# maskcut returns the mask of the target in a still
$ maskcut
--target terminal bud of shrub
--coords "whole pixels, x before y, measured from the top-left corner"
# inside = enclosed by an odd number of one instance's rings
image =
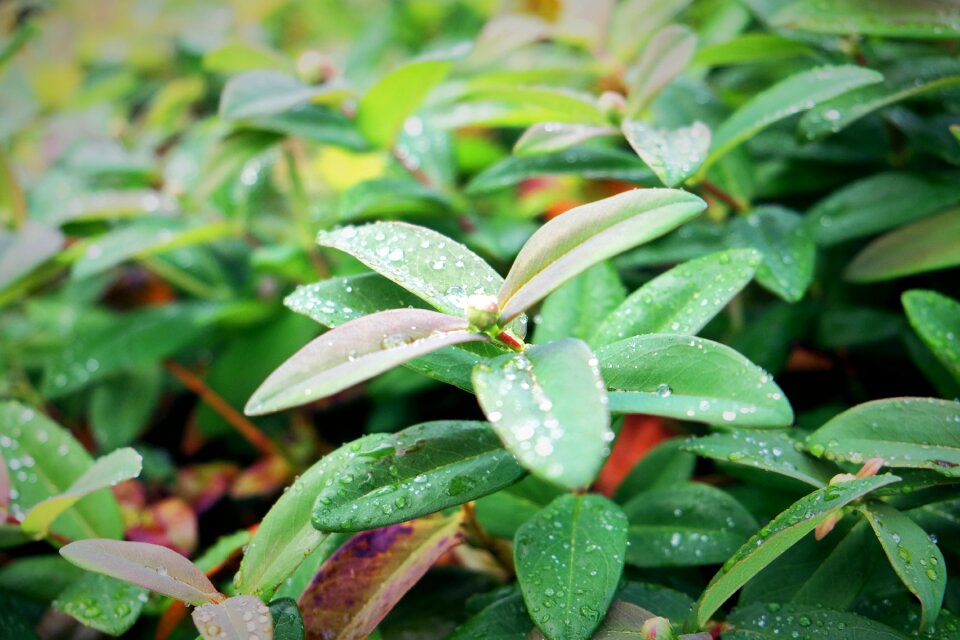
[[[497,300],[494,296],[478,294],[480,295],[472,295],[467,299],[465,312],[468,322],[474,327],[481,331],[486,331],[495,327],[500,311]]]
[[[641,629],[641,637],[644,640],[677,640],[678,637],[668,620],[662,617],[654,617],[645,621]]]

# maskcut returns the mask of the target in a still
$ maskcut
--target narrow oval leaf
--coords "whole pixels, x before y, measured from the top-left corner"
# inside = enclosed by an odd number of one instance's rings
[[[682,191],[666,189],[644,189],[630,191],[573,209],[546,223],[525,243],[500,289],[498,296],[503,321],[514,318],[568,280],[593,265],[635,246],[663,235],[693,218],[705,208],[705,203],[698,197]]]
[[[365,180],[348,189],[342,196],[340,204],[340,219],[346,221],[354,221],[366,219],[438,214],[450,211],[452,204],[445,194],[411,179],[384,178]]]
[[[627,519],[618,506],[597,494],[567,494],[556,499],[517,531],[514,552],[517,576],[527,608],[540,630],[551,640],[584,640],[589,638],[602,621],[612,601],[622,573],[627,543]]]
[[[61,591],[52,604],[52,608],[67,614],[87,626],[114,636],[119,636],[132,627],[139,617],[148,599],[147,590],[107,576],[86,572],[81,578],[70,583],[65,589]]]
[[[701,170],[701,175],[718,159],[765,128],[778,121],[856,88],[879,82],[884,78],[880,73],[863,67],[852,65],[818,67],[792,75],[754,97],[736,111],[715,130],[710,155]]]
[[[816,3],[811,3],[800,0],[783,0],[775,2],[752,0],[749,4],[762,9],[762,16],[773,26],[835,34],[857,34],[909,38],[956,38],[960,33],[960,9],[949,0],[922,0],[905,4],[896,0],[826,0]]]
[[[102,539],[74,541],[60,549],[60,554],[70,562],[85,569],[132,583],[190,604],[197,605],[220,601],[223,597],[206,576],[189,560],[180,554],[165,547],[153,544]]]
[[[33,507],[22,521],[21,526],[26,533],[36,537],[47,536],[50,527],[59,516],[82,498],[99,490],[114,486],[123,481],[139,476],[142,466],[142,457],[133,448],[123,448],[115,451],[97,460],[64,492],[40,502]]]
[[[397,309],[362,317],[327,332],[304,347],[273,372],[252,395],[245,408],[247,415],[259,415],[302,404],[331,395],[403,363],[446,346],[485,339],[485,335],[468,332],[466,320],[431,311],[414,309]]]
[[[697,121],[690,126],[672,130],[657,128],[639,121],[624,120],[621,126],[628,143],[666,186],[671,187],[681,183],[696,172],[705,160],[710,146],[711,134],[710,130],[704,123]]]
[[[203,605],[192,611],[192,619],[203,640],[273,640],[274,636],[271,612],[262,600],[254,596],[238,595],[227,599],[220,603]]]
[[[740,548],[738,552],[727,561],[705,589],[698,603],[697,621],[700,627],[705,626],[718,608],[749,580],[814,529],[820,523],[848,504],[881,487],[899,481],[898,477],[886,474],[834,484],[818,490],[802,498],[767,524]]]
[[[833,465],[809,456],[798,449],[798,442],[785,433],[777,432],[759,432],[737,430],[725,433],[716,433],[689,441],[682,447],[686,451],[717,460],[752,467],[794,478],[818,488],[826,486],[831,478],[841,471]]]
[[[761,603],[737,608],[727,620],[732,629],[724,631],[724,640],[777,640],[794,637],[815,640],[906,640],[906,636],[883,624],[853,613],[837,611],[816,607],[791,604],[786,605]]]
[[[649,281],[629,296],[619,307],[606,317],[588,341],[595,346],[604,345],[637,335],[668,332],[695,335],[738,293],[751,281],[761,261],[761,255],[753,249],[738,249],[713,253],[681,264]]]
[[[559,288],[546,298],[541,306],[536,325],[535,341],[542,344],[555,340],[571,337],[587,340],[604,317],[625,300],[626,292],[616,269],[608,262],[603,262],[588,269]]]
[[[591,139],[599,137],[616,135],[619,131],[611,126],[576,123],[552,122],[535,124],[526,130],[513,146],[513,155],[523,157],[558,152]]]
[[[861,464],[870,458],[881,457],[887,467],[927,468],[954,478],[960,476],[960,402],[926,398],[895,398],[867,402],[842,413],[828,422],[806,439],[808,448],[814,455]]]
[[[787,427],[793,422],[793,412],[789,403],[771,376],[734,350],[722,344],[698,338],[671,334],[649,334],[635,337],[600,348],[597,353],[604,379],[610,390],[610,411],[624,413],[644,413],[720,425],[762,427]]]
[[[327,484],[319,493],[313,511],[313,526],[323,531],[360,531],[405,521],[470,501],[501,489],[517,481],[526,472],[502,445],[495,432],[485,422],[439,421],[414,426],[378,441],[375,449],[351,448],[351,456],[335,469]]]
[[[629,520],[629,546],[627,552],[627,563],[639,567],[666,567],[697,566],[720,563],[732,555],[757,528],[757,521],[740,503],[723,491],[702,483],[682,483],[669,487],[656,488],[637,495],[622,506]]]
[[[922,607],[921,629],[927,629],[935,622],[942,605],[946,583],[946,565],[942,553],[926,532],[906,515],[889,505],[879,502],[869,502],[861,510],[869,522],[882,546],[891,565],[909,591],[919,599]]]
[[[765,206],[756,209],[746,216],[739,217],[730,225],[730,242],[735,246],[756,249],[764,258],[757,271],[757,281],[764,287],[789,302],[795,302],[801,299],[812,281],[816,251],[812,236],[800,215],[781,207]]]
[[[232,78],[227,82],[222,92],[219,107],[219,113],[222,118],[229,120],[273,116],[290,110],[313,101],[321,99],[325,102],[339,102],[350,95],[351,91],[344,86],[333,83],[326,85],[316,86],[305,84],[294,77],[278,71],[260,69],[247,72]]]
[[[903,227],[873,241],[857,254],[847,267],[844,273],[846,279],[853,282],[874,282],[960,266],[960,211],[952,210]]]
[[[609,443],[613,438],[606,406],[606,392],[593,354],[585,343],[574,338],[528,347],[523,353],[501,356],[479,365],[474,370],[473,383],[481,408],[508,450],[514,454],[522,465],[538,476],[569,488],[585,487],[593,481],[608,453]]]
[[[643,52],[636,66],[630,70],[628,77],[633,79],[629,86],[627,107],[625,113],[626,117],[631,119],[641,115],[651,101],[664,87],[687,67],[692,59],[697,43],[697,36],[690,28],[673,23],[663,28],[653,35]]]
[[[359,640],[367,637],[400,599],[423,575],[441,555],[461,542],[464,537],[460,530],[462,510],[448,516],[436,515],[357,534],[326,561],[312,583],[298,600],[309,640]]]
[[[902,301],[911,325],[926,345],[956,380],[960,383],[960,302],[934,291],[922,290],[911,290],[903,294]]]
[[[527,610],[521,594],[517,593],[500,599],[486,607],[453,631],[448,640],[526,640],[529,634],[534,627]]]

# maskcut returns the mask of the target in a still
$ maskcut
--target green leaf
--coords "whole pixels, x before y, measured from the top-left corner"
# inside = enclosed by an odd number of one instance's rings
[[[508,354],[478,365],[473,373],[473,385],[484,413],[501,439],[522,465],[538,476],[568,488],[585,487],[593,481],[608,453],[609,443],[613,438],[606,406],[606,395],[594,355],[586,344],[577,339],[563,339],[544,345],[531,346],[520,354]]]
[[[654,175],[635,154],[613,149],[584,146],[555,153],[528,157],[509,157],[485,169],[468,183],[465,193],[471,196],[484,195],[504,189],[534,178],[557,175],[573,175],[590,180],[611,179],[652,186],[656,184]]]
[[[10,401],[0,403],[0,446],[6,465],[10,470],[11,488],[17,491],[17,497],[10,502],[11,514],[21,519],[34,506],[47,498],[63,493],[92,466],[93,462],[89,454],[70,433],[35,410],[19,403]],[[117,501],[110,492],[105,490],[84,498],[63,514],[52,528],[54,532],[70,539],[97,537],[121,538],[123,531],[123,524]]]
[[[69,615],[85,625],[114,636],[118,636],[126,632],[137,620],[147,600],[147,590],[107,576],[95,574],[87,574],[69,586],[52,603],[53,608]]]
[[[756,604],[737,608],[727,621],[733,628],[724,632],[724,640],[777,640],[790,637],[807,638],[811,640],[906,640],[906,637],[889,627],[864,617],[851,613],[798,605],[781,605],[777,604]]]
[[[451,129],[477,125],[511,127],[528,126],[546,122],[582,123],[603,126],[607,124],[606,118],[591,95],[564,88],[504,84],[483,80],[470,83],[450,102],[432,106],[431,117],[438,126]]]
[[[272,69],[278,71],[287,71],[293,66],[288,58],[281,53],[270,49],[243,42],[234,42],[209,51],[203,55],[203,68],[208,71],[220,73],[238,73],[263,69]]]
[[[526,130],[513,147],[514,156],[525,157],[558,152],[594,138],[615,135],[619,132],[616,129],[607,125],[599,125],[576,123],[552,122],[535,124]]]
[[[313,101],[320,101],[336,103],[349,96],[350,92],[346,87],[333,83],[327,85],[315,86],[308,85],[287,74],[269,70],[253,70],[232,78],[227,83],[222,93],[219,108],[219,115],[227,120],[272,116],[284,112]]]
[[[360,100],[357,111],[357,123],[362,133],[374,144],[380,147],[388,148],[392,146],[407,117],[416,111],[431,89],[445,78],[454,65],[450,60],[425,58],[408,62],[397,68],[379,80]]]
[[[603,621],[591,636],[592,640],[630,640],[649,637],[640,633],[646,620],[656,617],[653,613],[633,604],[617,600],[612,602]],[[530,640],[544,640],[545,635],[537,628],[529,637]],[[677,637],[659,634],[655,637],[669,639]]]
[[[816,459],[798,450],[798,443],[786,433],[776,432],[765,432],[761,433],[737,430],[725,433],[715,433],[689,441],[684,445],[683,449],[701,456],[745,466],[749,466],[790,477],[819,488],[827,485],[831,477],[839,473],[839,469],[828,463]]]
[[[589,268],[559,288],[546,298],[541,307],[535,337],[536,343],[545,343],[567,337],[573,337],[586,340],[594,331],[601,320],[625,300],[626,291],[615,268],[608,261]]]
[[[306,589],[318,572],[323,563],[353,536],[348,533],[332,533],[323,535],[322,542],[304,558],[302,563],[285,579],[275,591],[274,596],[280,598],[290,598],[297,599]]]
[[[902,295],[902,301],[911,325],[929,349],[959,383],[960,381],[960,328],[960,302],[934,291],[922,290],[910,290]]]
[[[928,216],[960,202],[960,190],[956,189],[957,174],[935,174],[917,175],[899,172],[883,172],[854,182],[836,191],[819,202],[807,213],[806,220],[818,244],[827,246],[890,229]]]
[[[398,308],[427,308],[422,300],[389,280],[375,273],[363,274],[329,279],[312,284],[299,286],[284,299],[284,305],[291,310],[306,316],[326,327],[333,328],[360,317],[382,311]]]
[[[741,547],[739,551],[727,561],[705,589],[699,601],[697,619],[699,626],[704,627],[716,610],[749,580],[814,529],[820,523],[850,503],[879,488],[900,480],[895,476],[885,474],[832,485],[817,490],[801,499],[771,521]]]
[[[730,227],[730,241],[734,246],[754,248],[764,257],[756,275],[758,282],[766,288],[788,302],[795,302],[801,299],[812,281],[816,249],[812,237],[801,216],[784,208],[765,205],[754,210],[748,215],[737,218]]]
[[[408,590],[420,579],[439,557],[462,541],[462,511],[458,510],[450,516],[436,515],[357,534],[326,561],[312,583],[298,600],[308,637],[341,640],[367,637]]]
[[[895,398],[872,401],[857,406],[836,416],[807,438],[807,446],[814,455],[823,456],[830,460],[841,460],[860,464],[873,457],[883,457],[885,467],[928,468],[948,476],[960,477],[960,431],[954,426],[960,422],[960,402],[923,398]]]
[[[517,576],[527,608],[540,630],[551,640],[583,640],[590,638],[603,619],[612,600],[621,576],[627,544],[627,519],[618,506],[601,496],[594,494],[568,495],[558,498],[517,531],[514,552]]]
[[[822,138],[845,128],[865,116],[886,106],[929,92],[960,84],[960,62],[953,58],[916,58],[894,67],[885,73],[884,82],[857,90],[820,105],[803,116],[799,124],[800,131],[809,140]]]
[[[847,267],[844,273],[846,279],[853,282],[874,282],[960,266],[960,211],[952,210],[900,228],[873,241],[857,254]]]
[[[274,640],[304,640],[305,636],[304,625],[299,609],[295,600],[291,598],[279,598],[270,602],[269,607],[273,620],[273,634]]]
[[[318,105],[308,104],[275,115],[258,117],[243,121],[238,127],[244,129],[248,128],[273,133],[300,137],[306,140],[339,147],[355,151],[364,151],[370,149],[367,141],[356,128],[356,123],[338,111],[331,108]]]
[[[605,318],[589,341],[595,345],[604,345],[640,334],[669,332],[693,335],[697,333],[738,293],[751,281],[760,263],[760,254],[752,249],[716,252],[681,264],[651,280],[631,294],[616,310]]]
[[[72,583],[82,578],[87,573],[71,564],[58,555],[47,554],[23,557],[12,561],[0,568],[0,591],[17,595],[32,600],[48,603],[52,601]]]
[[[854,65],[824,66],[797,73],[758,94],[742,106],[715,130],[710,154],[700,172],[700,176],[719,158],[772,124],[802,110],[811,108],[821,102],[831,99],[856,88],[880,82],[884,77],[875,71]]]
[[[477,518],[482,527],[492,535],[503,538],[513,538],[518,528],[554,499],[563,493],[561,489],[553,484],[531,475],[519,482],[496,493],[478,500],[475,505]]]
[[[861,510],[876,534],[892,567],[909,591],[920,600],[922,607],[921,629],[929,628],[935,621],[942,605],[946,583],[946,565],[942,553],[926,532],[906,515],[889,505],[879,502],[871,502],[864,504]]]
[[[702,483],[680,483],[673,486],[655,488],[637,495],[622,506],[630,522],[627,563],[640,567],[667,567],[696,566],[720,563],[732,555],[757,528],[757,522],[740,503],[723,491]]]
[[[57,229],[33,222],[28,222],[14,232],[0,227],[0,289],[5,288],[56,254],[64,244],[64,235]]]
[[[25,532],[35,537],[45,537],[54,521],[81,499],[93,493],[116,485],[120,482],[139,476],[142,468],[142,457],[133,448],[123,448],[115,451],[97,460],[78,478],[70,486],[66,491],[41,501],[32,507],[21,522],[21,526]]]
[[[632,468],[617,488],[613,498],[621,504],[642,493],[653,489],[667,487],[686,482],[692,476],[697,457],[680,450],[684,443],[683,439],[675,438],[661,443],[646,453]]]
[[[465,320],[432,311],[413,309],[396,309],[359,318],[331,330],[309,343],[275,370],[252,395],[245,408],[247,415],[257,415],[277,411],[331,395],[413,359],[444,347],[470,341],[485,340],[485,335],[469,332]]]
[[[771,26],[843,35],[855,34],[885,36],[901,38],[954,38],[960,35],[960,9],[949,0],[921,0],[907,4],[892,0],[827,0],[817,3],[811,3],[800,0],[751,0],[748,4],[757,8]]]
[[[615,594],[618,600],[634,604],[669,619],[676,625],[681,625],[691,616],[695,603],[693,599],[685,593],[659,585],[626,580],[626,585]]]
[[[165,547],[153,544],[102,539],[92,539],[73,542],[60,549],[60,554],[70,562],[85,569],[128,582],[193,605],[199,605],[218,601],[223,598],[206,576],[189,560],[180,554]]]
[[[89,418],[91,431],[101,450],[109,450],[128,445],[136,439],[148,424],[161,395],[163,383],[163,370],[156,362],[129,370],[104,381],[95,387],[90,395]]]
[[[628,91],[628,99],[625,115],[628,120],[639,117],[660,91],[689,65],[697,45],[697,36],[690,28],[677,24],[671,24],[656,32],[646,46],[636,66],[630,70],[628,77],[632,79]]]
[[[693,64],[708,66],[721,66],[762,62],[767,62],[811,55],[815,51],[805,44],[776,34],[755,32],[742,34],[731,39],[698,49],[693,59]]]
[[[233,554],[240,550],[250,542],[253,533],[246,529],[242,529],[234,533],[219,537],[214,544],[207,548],[193,563],[202,571],[208,574],[218,569],[233,556]]]
[[[732,426],[770,427],[789,426],[793,420],[793,409],[771,376],[734,350],[722,344],[698,338],[671,334],[650,334],[635,337],[600,348],[597,353],[604,379],[610,390],[610,411],[624,413],[646,413],[687,420]]]
[[[710,130],[706,125],[698,121],[687,127],[671,130],[658,128],[639,121],[623,120],[622,130],[629,144],[657,176],[664,185],[671,187],[681,183],[696,172],[705,160],[710,146],[711,135]]]
[[[456,628],[448,640],[526,640],[533,626],[521,594],[518,593],[498,600],[486,607],[462,625]]]
[[[260,640],[274,640],[272,614],[263,601],[254,596],[238,595],[217,603],[205,604],[196,608],[191,615],[195,625],[203,640],[221,640],[225,638],[235,639],[256,637]]]
[[[498,293],[502,320],[514,318],[565,282],[592,265],[638,245],[664,235],[699,214],[707,206],[700,198],[682,191],[666,189],[639,189],[623,193],[575,208],[548,222],[538,229],[522,248]]]
[[[344,193],[341,202],[341,219],[351,221],[364,218],[375,218],[437,214],[449,210],[451,204],[446,195],[412,180],[381,179],[363,181],[352,187]]]
[[[414,426],[376,442],[373,448],[351,446],[345,461],[339,464],[325,487],[320,491],[314,506],[312,520],[317,529],[325,531],[360,531],[405,521],[467,502],[504,488],[524,476],[524,470],[502,446],[498,437],[486,423],[463,421],[437,421]]]

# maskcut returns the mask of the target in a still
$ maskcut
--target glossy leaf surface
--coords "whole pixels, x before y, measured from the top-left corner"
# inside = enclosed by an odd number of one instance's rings
[[[735,464],[749,466],[787,476],[819,488],[825,486],[839,470],[829,463],[818,460],[798,450],[798,442],[785,433],[771,431],[761,433],[737,430],[726,433],[715,433],[689,441],[683,448],[698,455]]]
[[[960,303],[953,299],[933,291],[925,290],[911,290],[903,294],[902,301],[911,325],[926,345],[946,369],[960,383],[960,307]]]
[[[659,129],[639,121],[625,120],[622,124],[623,133],[630,145],[658,177],[664,185],[671,187],[681,183],[696,172],[707,156],[711,138],[710,129],[704,124],[698,121],[689,126],[673,130]]]
[[[197,607],[191,614],[193,621],[203,640],[220,640],[224,638],[231,640],[249,640],[254,637],[260,640],[274,640],[273,623],[270,611],[262,600],[254,596],[238,595],[227,599],[220,603],[208,604]]]
[[[69,615],[87,626],[111,635],[118,636],[126,632],[138,619],[147,601],[147,590],[107,576],[88,573],[65,588],[52,603],[53,608]]]
[[[756,280],[767,289],[789,302],[795,302],[801,299],[812,281],[816,251],[813,239],[801,216],[789,210],[777,207],[768,206],[755,209],[749,216],[739,217],[731,226],[732,244],[755,249],[764,257],[757,271]]]
[[[826,33],[877,35],[908,38],[954,38],[960,31],[960,10],[952,2],[941,0],[922,0],[906,5],[895,0],[833,0],[812,4],[797,0],[753,0],[750,4],[759,8],[768,22],[775,26]]]
[[[754,604],[736,609],[729,619],[732,629],[724,633],[724,637],[733,640],[762,640],[789,637],[795,632],[798,638],[808,637],[812,640],[905,640],[905,636],[885,625],[852,613],[791,604],[783,605],[777,604]]]

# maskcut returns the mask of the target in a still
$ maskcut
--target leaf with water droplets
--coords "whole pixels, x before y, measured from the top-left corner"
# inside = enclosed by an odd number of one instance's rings
[[[521,481],[496,493],[478,500],[475,504],[476,515],[479,523],[491,535],[502,538],[513,538],[518,528],[553,500],[562,494],[563,490],[556,485],[529,474]]]
[[[476,366],[473,376],[473,384],[480,404],[497,434],[522,465],[538,476],[568,488],[585,487],[593,481],[608,453],[609,443],[613,438],[606,406],[606,392],[593,354],[584,342],[574,339],[563,339],[543,345],[531,346],[522,353],[504,355]]]
[[[552,122],[535,124],[526,130],[513,146],[513,154],[519,157],[532,156],[558,152],[594,138],[614,135],[618,133],[617,129],[607,125],[599,125],[576,123]]]
[[[657,616],[649,611],[633,604],[617,600],[612,602],[603,621],[591,636],[591,640],[632,640],[648,637],[640,633],[646,621]],[[528,636],[528,640],[544,640],[546,636],[537,628]],[[657,637],[669,639],[674,636],[658,635]]]
[[[219,115],[226,120],[237,120],[249,118],[274,116],[311,102],[338,103],[350,95],[351,91],[344,85],[333,83],[317,86],[305,84],[292,76],[278,71],[257,69],[232,77],[226,84],[222,92],[219,107]]]
[[[756,468],[794,478],[818,488],[826,485],[832,477],[841,471],[833,465],[809,456],[798,449],[798,443],[786,433],[778,432],[766,432],[760,433],[747,430],[736,430],[725,433],[716,433],[691,440],[683,446],[684,450],[713,459]]]
[[[749,0],[748,4],[753,8],[772,26],[824,33],[848,35],[855,34],[883,36],[898,38],[956,38],[960,33],[960,8],[950,0],[916,0],[907,4],[896,0],[823,0],[814,3],[801,0]]]
[[[126,632],[137,620],[147,600],[147,590],[107,576],[88,573],[71,584],[56,597],[52,604],[53,608],[69,615],[85,625],[111,635],[118,636]]]
[[[584,640],[589,638],[602,621],[611,603],[622,573],[627,543],[627,517],[615,504],[597,494],[567,494],[556,499],[516,532],[514,555],[518,580],[530,615],[547,638],[554,640]]]
[[[78,441],[67,431],[34,409],[13,401],[0,403],[0,448],[10,474],[11,490],[10,513],[20,519],[38,503],[68,490],[75,481],[91,468],[94,461]],[[116,499],[108,490],[102,490],[82,499],[61,515],[51,528],[53,532],[71,539],[98,537],[121,538],[123,531],[123,522]]]
[[[305,636],[304,623],[295,599],[286,597],[275,599],[268,604],[273,620],[273,626],[274,640],[304,640]]]
[[[300,285],[284,299],[284,305],[293,311],[302,314],[327,327],[334,328],[357,318],[374,313],[399,308],[427,308],[426,304],[419,298],[387,279],[374,273],[363,274],[332,278],[308,285]]]
[[[673,130],[661,129],[638,121],[624,120],[621,126],[624,134],[630,145],[664,184],[669,187],[679,184],[695,173],[706,158],[711,138],[710,130],[704,123],[697,121],[690,126]]]
[[[815,491],[796,502],[768,523],[729,558],[705,589],[699,600],[697,617],[698,625],[702,627],[706,625],[715,611],[749,580],[809,533],[819,524],[852,502],[883,486],[896,482],[899,478],[889,474],[885,474],[835,484]]]
[[[926,290],[909,290],[902,295],[902,302],[911,325],[924,343],[956,380],[960,383],[960,302],[934,291]]]
[[[860,464],[874,457],[883,458],[885,466],[930,469],[954,478],[960,476],[960,402],[926,398],[894,398],[867,402],[846,411],[829,421],[807,438],[807,447],[814,455]]]
[[[664,87],[687,67],[692,59],[697,43],[697,35],[685,25],[671,24],[656,32],[646,46],[635,67],[630,70],[627,78],[632,78],[628,92],[628,101],[625,114],[628,119],[635,118],[642,114],[651,101]]]
[[[192,614],[192,619],[203,640],[273,640],[274,636],[271,612],[262,600],[254,596],[238,595],[227,599],[220,603],[206,604],[195,609]]]
[[[512,319],[570,279],[591,266],[635,246],[662,236],[698,215],[707,206],[699,197],[682,191],[667,189],[636,189],[575,208],[544,224],[523,246],[498,293],[503,320]]]
[[[309,343],[275,370],[252,395],[245,408],[247,415],[258,415],[292,407],[331,395],[413,359],[444,347],[471,341],[485,340],[485,336],[469,331],[465,320],[432,311],[413,309],[397,309],[361,317],[331,330]]]
[[[881,81],[883,77],[880,73],[863,67],[852,65],[838,65],[818,67],[792,75],[755,96],[737,110],[715,130],[710,154],[700,172],[700,176],[717,160],[731,150],[774,123],[803,110],[813,108],[816,104],[836,97],[854,89]]]
[[[15,231],[0,228],[0,291],[57,253],[63,245],[65,239],[62,233],[57,229],[33,222],[27,222]]]
[[[843,276],[849,281],[861,283],[881,281],[960,266],[960,210],[951,210],[900,228],[873,241],[857,254],[847,267]]]
[[[728,302],[751,281],[761,261],[761,254],[751,249],[738,249],[714,253],[685,262],[651,280],[635,291],[615,310],[606,317],[588,341],[595,346],[604,345],[640,334],[668,332],[695,335],[724,308]]]
[[[929,628],[935,621],[942,605],[946,583],[946,564],[942,553],[925,531],[906,515],[893,507],[881,502],[875,501],[864,504],[861,510],[873,529],[891,565],[908,590],[918,598],[922,606],[921,630]]]
[[[748,215],[738,217],[730,226],[730,244],[739,247],[752,248],[760,252],[763,258],[756,275],[757,281],[767,289],[789,302],[795,302],[802,298],[812,280],[816,249],[811,235],[801,216],[784,208],[772,206],[757,207]]]
[[[432,106],[431,117],[440,126],[451,129],[476,125],[513,127],[528,126],[545,122],[583,123],[601,126],[607,125],[606,119],[593,96],[566,88],[547,86],[535,86],[504,82],[500,79],[479,78],[468,82],[459,92],[450,99]]]
[[[92,539],[73,542],[60,549],[60,554],[70,562],[85,569],[132,583],[172,598],[196,605],[220,601],[222,597],[207,577],[189,560],[180,554],[165,547],[153,544],[102,539]]]
[[[809,606],[790,604],[760,604],[737,608],[727,620],[731,628],[723,633],[724,640],[779,640],[783,638],[805,638],[811,640],[906,640],[905,636],[885,625],[857,614]]]
[[[610,390],[610,411],[625,413],[644,413],[720,425],[762,427],[788,427],[793,421],[793,409],[772,377],[730,347],[704,339],[672,334],[649,334],[634,337],[602,347],[597,352],[603,376]]]
[[[366,638],[404,595],[426,572],[438,558],[463,540],[461,529],[463,511],[459,510],[448,516],[440,514],[357,534],[326,561],[312,583],[299,599],[308,639],[347,640]]]
[[[534,627],[527,610],[521,594],[514,594],[497,600],[483,609],[463,624],[456,628],[450,636],[448,640],[526,640],[530,632]]]
[[[736,551],[758,526],[752,515],[735,499],[721,490],[701,483],[681,483],[673,486],[655,488],[636,495],[622,506],[630,522],[627,562],[636,567],[665,567],[698,566],[723,562]]]
[[[563,338],[572,337],[586,340],[594,331],[602,318],[624,301],[626,291],[615,268],[608,262],[603,262],[588,269],[556,290],[544,300],[537,318],[535,341],[540,344]]]
[[[337,466],[325,487],[320,491],[314,506],[312,520],[315,528],[326,531],[360,531],[405,521],[470,501],[501,489],[517,481],[525,472],[505,448],[487,423],[466,421],[437,421],[414,426],[378,441],[375,448],[347,445],[351,453],[346,461]]]
[[[21,522],[22,529],[31,536],[42,537],[47,535],[52,524],[58,517],[84,497],[102,489],[107,489],[121,482],[138,476],[142,468],[142,457],[133,448],[122,448],[98,459],[78,478],[70,486],[66,491],[41,501],[32,507]]]
[[[683,438],[675,438],[662,442],[647,452],[643,456],[631,469],[618,486],[614,495],[614,500],[622,504],[639,494],[652,489],[679,484],[688,481],[692,475],[696,464],[696,456],[681,450],[684,443]]]

